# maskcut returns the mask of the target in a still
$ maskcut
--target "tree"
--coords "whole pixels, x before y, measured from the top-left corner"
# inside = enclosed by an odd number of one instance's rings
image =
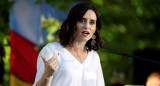
[[[9,85],[9,80],[10,66],[9,61],[10,57],[9,59],[10,55],[10,51],[9,38],[10,38],[9,35],[9,12],[10,8],[14,2],[10,2],[7,0],[1,0],[0,3],[0,17],[1,15],[0,20],[0,49],[1,47],[0,52],[0,67],[1,65],[0,70],[1,68],[0,84],[4,84],[2,85],[7,86]]]

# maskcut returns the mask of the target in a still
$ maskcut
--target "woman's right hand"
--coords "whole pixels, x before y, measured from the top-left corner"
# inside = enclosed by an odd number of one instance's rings
[[[43,78],[48,81],[51,76],[56,72],[58,68],[58,64],[56,60],[56,58],[59,54],[59,53],[55,55],[49,60],[47,62],[46,59],[42,56],[41,56],[43,60],[45,68],[42,78]]]

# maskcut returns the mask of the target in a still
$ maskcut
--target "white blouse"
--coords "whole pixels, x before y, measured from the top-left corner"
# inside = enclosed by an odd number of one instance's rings
[[[50,82],[50,86],[105,86],[104,84],[104,80],[101,66],[100,61],[99,55],[94,51],[93,50],[88,52],[88,54],[84,62],[82,63],[79,62],[68,50],[63,47],[57,42],[53,42],[48,44],[40,51],[37,62],[37,71],[34,84],[32,85],[35,86],[36,86],[36,84],[43,74],[44,72],[44,63],[41,57],[42,56],[43,56],[48,60],[54,55],[58,53],[59,53],[59,55],[56,59],[58,63],[59,67],[55,74],[51,77]]]

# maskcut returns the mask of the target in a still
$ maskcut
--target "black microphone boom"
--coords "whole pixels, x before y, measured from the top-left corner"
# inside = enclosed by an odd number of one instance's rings
[[[98,47],[102,50],[110,53],[117,54],[123,56],[129,57],[137,59],[148,62],[155,63],[156,64],[160,64],[160,62],[158,61],[149,59],[142,57],[134,55],[132,55],[125,53],[120,52],[107,48],[101,46],[97,43],[96,43]]]

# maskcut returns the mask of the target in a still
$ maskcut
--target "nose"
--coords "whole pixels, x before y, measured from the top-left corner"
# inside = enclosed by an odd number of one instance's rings
[[[84,29],[89,29],[90,27],[89,23],[87,21],[84,25]]]

